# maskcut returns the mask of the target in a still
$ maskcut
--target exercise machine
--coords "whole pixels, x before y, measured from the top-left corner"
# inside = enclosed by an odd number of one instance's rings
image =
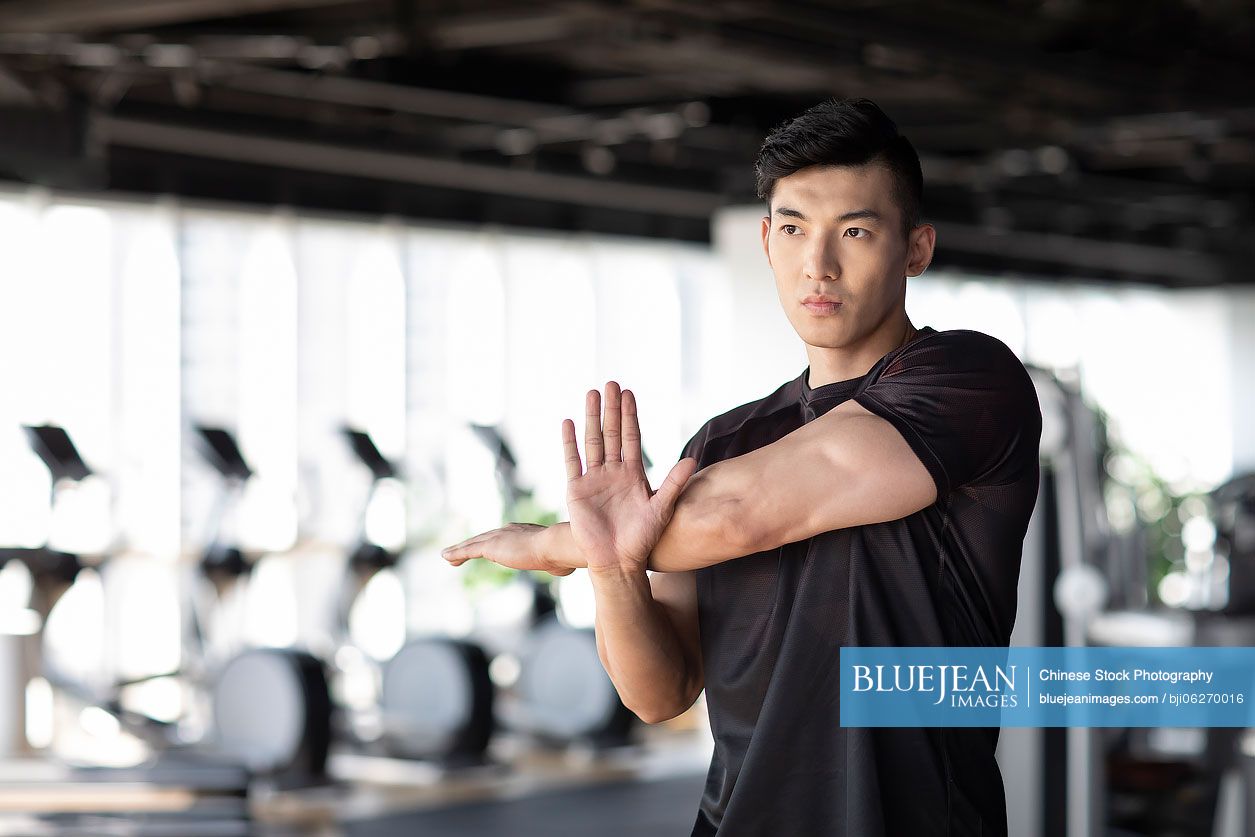
[[[388,755],[434,762],[444,767],[458,767],[482,763],[494,729],[494,689],[489,674],[489,661],[482,647],[472,642],[439,635],[426,635],[409,638],[394,655],[379,666],[378,703],[380,742]],[[341,646],[351,644],[349,614],[369,581],[379,572],[396,567],[404,550],[393,551],[371,540],[366,525],[368,511],[381,481],[398,478],[398,467],[382,455],[368,433],[347,426],[342,432],[356,459],[371,473],[371,482],[359,519],[356,542],[346,558],[341,593],[335,616],[335,637]],[[362,745],[361,736],[353,736],[351,718],[344,731]]]
[[[124,833],[139,835],[243,835],[249,833],[248,787],[250,774],[242,764],[179,737],[178,726],[124,706],[121,683],[102,690],[64,671],[45,653],[43,629],[65,594],[85,570],[104,574],[109,555],[85,557],[46,546],[0,549],[0,567],[13,560],[24,565],[31,579],[30,607],[37,619],[27,639],[26,665],[17,678],[20,693],[34,676],[42,676],[55,691],[87,707],[96,707],[115,719],[120,728],[146,743],[150,756],[134,766],[60,763],[40,755],[24,741],[24,724],[17,731],[21,758],[0,763],[0,811],[23,818],[18,826],[22,833],[68,835],[111,832],[124,827]],[[27,441],[53,477],[50,504],[54,509],[61,492],[93,474],[62,427],[48,424],[24,427]]]
[[[1045,370],[1029,367],[1042,412],[1041,463],[1038,499],[1025,537],[1020,572],[1017,612],[1011,646],[1082,646],[1088,644],[1087,625],[1108,602],[1109,588],[1102,567],[1110,530],[1106,523],[1100,475],[1101,452],[1095,417],[1077,388]],[[1101,837],[1106,815],[1103,730],[1082,728],[1007,728],[999,734],[998,758],[1004,779],[1010,832],[1025,837]]]
[[[239,636],[216,647],[210,645],[207,627],[213,615],[220,617],[215,628],[220,631],[240,627],[222,624],[222,608],[247,580],[256,561],[246,554],[235,538],[226,536],[224,524],[253,474],[233,435],[226,428],[198,425],[194,427],[201,455],[219,476],[220,488],[209,522],[209,532],[187,608],[190,663],[202,665],[207,676],[213,723],[208,737],[213,747],[242,761],[252,771],[283,787],[322,782],[331,740],[332,710],[328,681],[322,662],[309,652],[292,648],[248,648]]]

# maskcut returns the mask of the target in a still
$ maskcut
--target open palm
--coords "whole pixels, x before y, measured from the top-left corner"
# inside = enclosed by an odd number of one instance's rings
[[[651,490],[643,467],[640,432],[635,400],[631,390],[620,391],[618,383],[611,381],[606,384],[604,431],[601,418],[600,395],[595,389],[587,394],[585,439],[587,470],[583,472],[572,420],[563,420],[562,435],[568,483],[567,496],[572,538],[585,557],[590,571],[609,569],[642,569],[670,520],[682,488],[696,470],[696,460],[688,456],[675,464],[657,493]]]

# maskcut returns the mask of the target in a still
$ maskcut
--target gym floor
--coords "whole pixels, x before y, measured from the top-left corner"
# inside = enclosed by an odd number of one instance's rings
[[[558,748],[542,746],[525,737],[504,733],[493,740],[487,764],[443,771],[429,763],[332,749],[326,782],[279,790],[256,782],[250,789],[247,809],[233,794],[203,796],[191,804],[177,784],[153,785],[122,774],[113,779],[72,774],[46,761],[34,763],[5,762],[0,770],[0,837],[63,837],[123,835],[130,837],[382,837],[386,835],[436,835],[526,837],[607,837],[687,835],[695,819],[710,759],[711,743],[707,731],[690,726],[677,729],[664,726],[639,728],[633,744],[597,750],[576,745]]]
[[[521,837],[638,837],[642,835],[687,835],[693,824],[704,781],[704,775],[690,775],[644,781],[615,782],[533,795],[526,798],[488,803],[472,803],[426,811],[403,813],[342,824],[344,837],[395,837],[399,835],[458,835],[462,837],[487,837],[494,834]]]
[[[696,816],[710,755],[710,739],[693,729],[680,732],[651,728],[644,730],[639,744],[604,751],[527,749],[491,764],[442,775],[424,764],[333,753],[329,767],[337,782],[328,786],[258,795],[254,802],[258,836],[267,837],[384,837],[388,835],[434,835],[535,837],[609,837],[687,835]]]

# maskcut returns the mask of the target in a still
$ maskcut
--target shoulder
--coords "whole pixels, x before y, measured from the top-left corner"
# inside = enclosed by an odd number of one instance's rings
[[[1015,353],[1002,340],[975,330],[957,329],[927,333],[887,356],[869,377],[854,399],[869,409],[874,402],[897,407],[929,421],[942,419],[943,414],[961,415],[974,410],[1003,416],[1014,415],[1025,421],[1040,422],[1040,410],[1036,387],[1028,370]]]
[[[902,355],[926,351],[939,352],[955,358],[970,357],[995,357],[999,359],[1011,358],[1019,362],[1014,353],[1004,342],[993,336],[983,332],[967,329],[954,329],[942,331],[935,331],[914,340],[900,350]]]
[[[965,329],[955,329],[943,331],[935,331],[915,339],[890,356],[881,374],[885,376],[893,376],[910,372],[944,375],[961,374],[978,374],[1012,378],[1022,383],[1031,384],[1027,371],[1018,357],[1004,342],[993,336],[980,331]]]

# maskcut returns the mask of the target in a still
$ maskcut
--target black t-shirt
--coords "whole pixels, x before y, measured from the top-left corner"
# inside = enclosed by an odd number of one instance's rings
[[[726,837],[924,837],[928,835],[1006,835],[1007,823],[1002,779],[995,757],[998,728],[840,728],[839,648],[843,646],[1007,646],[1013,627],[1022,542],[1037,495],[1041,415],[1035,389],[1024,366],[1003,342],[977,331],[923,328],[911,342],[887,354],[862,377],[811,388],[808,370],[765,397],[709,420],[687,444],[682,455],[698,458],[698,468],[766,446],[850,398],[896,427],[936,481],[938,498],[933,505],[900,520],[829,531],[801,541],[696,571],[706,698],[716,747],[693,834]]]

